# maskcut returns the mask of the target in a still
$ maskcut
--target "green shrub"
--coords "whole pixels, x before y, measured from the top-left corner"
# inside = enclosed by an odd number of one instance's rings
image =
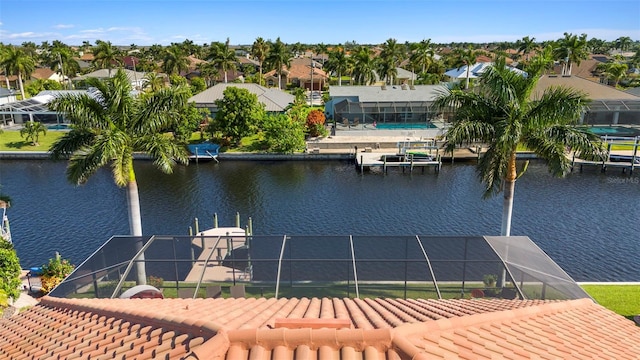
[[[19,297],[20,293],[21,279],[20,281],[21,268],[17,254],[10,243],[4,240],[0,239],[1,246],[0,247],[0,289],[9,297],[16,299]]]
[[[49,259],[49,263],[42,266],[42,273],[41,277],[42,287],[42,292],[45,294],[49,293],[56,286],[60,283],[73,271],[74,267],[68,260],[61,258],[57,253],[54,259]]]

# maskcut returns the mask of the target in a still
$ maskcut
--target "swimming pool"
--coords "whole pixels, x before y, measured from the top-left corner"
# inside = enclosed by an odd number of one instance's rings
[[[602,136],[608,135],[609,136],[632,137],[636,136],[640,136],[640,129],[622,126],[593,126],[585,128],[595,134]]]
[[[70,128],[68,124],[55,124],[51,125],[47,125],[47,129],[50,130],[66,130],[70,129]]]
[[[434,129],[438,127],[430,123],[377,123],[376,126],[377,129],[390,130],[413,129]]]

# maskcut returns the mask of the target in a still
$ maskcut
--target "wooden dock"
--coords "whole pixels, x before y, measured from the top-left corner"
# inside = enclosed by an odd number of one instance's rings
[[[632,174],[634,169],[640,167],[640,163],[631,161],[596,161],[586,160],[578,158],[572,158],[572,164],[571,168],[572,172],[576,166],[579,167],[579,171],[582,172],[584,166],[593,166],[600,167],[601,171],[604,172],[609,168],[621,168],[624,173],[628,169],[630,174]]]
[[[412,172],[416,168],[421,168],[424,173],[424,168],[433,167],[439,173],[442,163],[439,155],[432,157],[426,157],[410,153],[406,154],[364,152],[362,153],[357,153],[355,161],[357,167],[362,173],[366,169],[375,167],[382,168],[383,172],[387,173],[388,168],[393,167],[401,168],[403,171],[407,169]]]
[[[194,236],[192,240],[193,245],[202,248],[201,253],[194,263],[193,267],[184,280],[187,282],[214,282],[237,281],[251,281],[251,269],[239,270],[225,265],[225,257],[232,251],[240,248],[246,246],[246,233],[244,229],[237,227],[222,227],[207,230],[199,233]],[[246,262],[248,259],[238,259],[238,262]]]
[[[607,158],[602,160],[588,160],[577,158],[573,154],[571,170],[578,165],[581,172],[584,166],[596,166],[600,167],[602,172],[605,172],[607,168],[621,168],[624,173],[628,169],[630,174],[632,174],[634,169],[640,167],[640,154],[637,152],[640,147],[640,137],[628,138],[630,137],[605,137],[605,141],[607,145]],[[630,150],[613,150],[614,145],[618,148],[626,148]]]

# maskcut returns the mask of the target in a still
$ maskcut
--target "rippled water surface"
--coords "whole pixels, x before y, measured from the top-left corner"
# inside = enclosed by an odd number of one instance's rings
[[[213,213],[218,213],[221,226],[234,226],[236,212],[240,212],[244,226],[247,216],[252,216],[254,233],[258,235],[306,234],[355,235],[433,234],[438,235],[499,235],[502,198],[482,199],[483,185],[477,180],[474,164],[443,165],[440,175],[431,171],[411,173],[393,169],[386,175],[374,171],[360,175],[349,162],[270,162],[224,161],[219,164],[209,163],[177,168],[173,175],[163,175],[148,162],[136,163],[142,211],[144,234],[186,235],[196,216],[200,219],[201,228],[211,227]],[[512,234],[529,236],[577,281],[640,281],[640,271],[636,259],[640,249],[640,179],[637,174],[629,176],[617,170],[603,174],[593,169],[571,174],[565,179],[552,178],[542,163],[533,163],[516,185]],[[65,177],[66,163],[46,161],[0,161],[1,191],[14,199],[9,212],[14,240],[23,267],[40,266],[57,251],[77,264],[113,235],[128,233],[125,191],[114,185],[108,169],[102,169],[84,186],[69,185]]]

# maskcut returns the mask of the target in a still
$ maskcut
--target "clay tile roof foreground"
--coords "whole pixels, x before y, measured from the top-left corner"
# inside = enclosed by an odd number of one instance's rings
[[[0,359],[250,359],[489,359],[585,359],[637,359],[640,355],[640,330],[630,321],[587,299],[564,301],[478,299],[466,300],[332,299],[63,299],[44,297],[39,305],[10,318],[0,320]]]

